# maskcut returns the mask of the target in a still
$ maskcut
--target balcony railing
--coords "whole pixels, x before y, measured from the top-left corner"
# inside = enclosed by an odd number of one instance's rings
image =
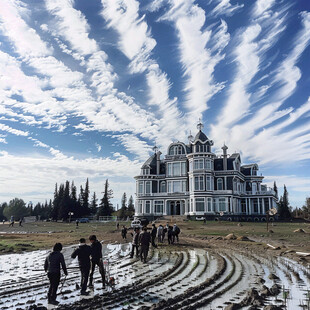
[[[189,192],[176,192],[172,193],[163,192],[159,193],[153,193],[141,194],[137,194],[137,197],[151,197],[168,196],[185,195],[189,195]]]

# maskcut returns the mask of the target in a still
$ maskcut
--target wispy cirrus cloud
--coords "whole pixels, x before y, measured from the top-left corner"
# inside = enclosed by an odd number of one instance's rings
[[[233,14],[245,6],[242,4],[239,5],[238,3],[234,5],[235,4],[231,4],[230,0],[216,0],[217,4],[215,8],[211,11],[210,15],[218,16],[221,15],[225,15],[229,16]]]
[[[215,37],[221,37],[221,41],[213,42],[214,51],[217,45],[218,49],[214,54],[205,46],[211,45],[210,48],[212,48],[212,31],[207,29],[203,30],[206,20],[206,12],[191,0],[184,0],[182,1],[170,1],[171,6],[169,10],[160,20],[172,21],[176,29],[179,42],[179,47],[180,59],[186,80],[184,87],[186,94],[186,99],[185,104],[187,111],[187,125],[193,126],[193,125],[201,115],[208,107],[207,102],[212,96],[223,88],[223,83],[216,83],[213,75],[215,67],[225,56],[220,51],[227,45],[230,38],[225,21],[221,22],[219,29],[214,33]]]

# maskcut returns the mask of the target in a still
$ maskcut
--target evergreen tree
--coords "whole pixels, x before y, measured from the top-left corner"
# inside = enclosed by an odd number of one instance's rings
[[[57,221],[58,219],[59,207],[60,199],[58,190],[58,186],[56,182],[53,202],[53,207],[51,211],[51,216],[52,220],[53,220]]]
[[[131,195],[128,201],[128,216],[133,216],[135,213],[135,211],[133,199],[132,195]]]
[[[6,220],[8,220],[4,215],[3,213],[4,209],[9,205],[5,202],[1,204],[0,209],[0,219],[1,221]]]
[[[84,189],[83,194],[81,191],[81,196],[82,200],[81,203],[83,211],[82,212],[83,214],[81,215],[88,215],[90,211],[89,208],[89,184],[88,177],[85,186],[85,191]]]
[[[302,210],[304,214],[304,218],[309,218],[310,216],[310,197],[307,197],[305,203],[305,204],[302,208]]]
[[[279,202],[278,207],[278,211],[280,218],[286,219],[291,218],[290,208],[289,203],[288,197],[288,193],[285,185],[284,184],[284,189],[283,196],[281,196]]]
[[[105,183],[105,186],[103,198],[101,200],[99,206],[98,216],[111,216],[113,209],[112,205],[111,207],[110,199],[113,198],[113,192],[109,187],[108,178]]]
[[[98,202],[97,204],[98,199],[96,198],[96,194],[94,191],[91,202],[90,209],[91,214],[96,215],[97,213]]]
[[[59,206],[58,215],[58,219],[65,220],[67,219],[68,215],[65,214],[68,213],[66,209],[64,195],[65,191],[65,187],[64,184],[60,184],[59,189],[58,195],[59,197]]]
[[[274,181],[273,189],[275,193],[277,200],[278,198],[278,189],[276,183],[276,181]]]
[[[121,200],[121,208],[119,212],[119,217],[121,218],[125,218],[127,215],[127,197],[126,193],[124,193]]]

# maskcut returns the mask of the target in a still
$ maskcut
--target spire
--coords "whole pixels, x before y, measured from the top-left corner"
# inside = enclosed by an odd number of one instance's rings
[[[153,148],[154,153],[156,154],[158,151],[158,147],[156,146],[156,142]]]
[[[197,125],[197,129],[200,131],[203,129],[204,125],[202,123],[200,117]]]
[[[194,138],[191,133],[191,130],[190,133],[188,137],[189,142],[192,142]]]

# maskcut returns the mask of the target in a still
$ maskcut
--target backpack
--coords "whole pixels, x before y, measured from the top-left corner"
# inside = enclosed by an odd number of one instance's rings
[[[178,234],[180,233],[180,228],[177,226],[175,230],[175,233]]]

